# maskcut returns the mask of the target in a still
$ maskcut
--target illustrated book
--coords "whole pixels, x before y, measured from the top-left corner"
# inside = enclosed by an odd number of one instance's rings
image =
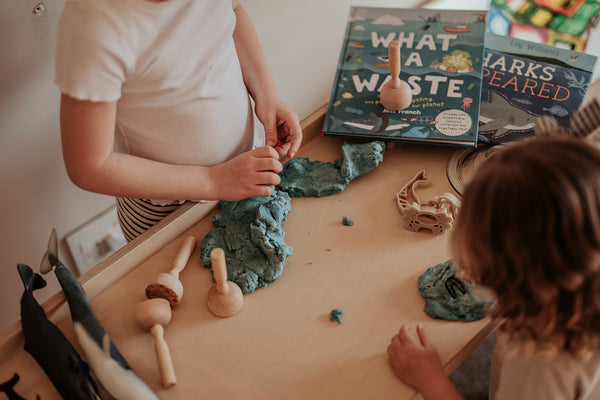
[[[480,11],[388,8],[380,7],[351,7],[323,129],[323,135],[370,140],[399,141],[473,147],[477,145],[479,107],[481,92],[486,11]],[[401,68],[399,77],[411,87],[412,101],[408,108],[398,111],[387,110],[380,103],[380,89],[391,78],[389,74],[388,45],[393,41],[399,41]]]
[[[486,47],[484,59],[482,94],[479,122],[479,142],[494,144],[507,144],[534,136],[534,125],[537,118],[547,116],[554,118],[561,127],[569,128],[571,118],[581,105],[589,87],[596,60],[592,55],[511,37],[498,35],[488,32],[486,36]]]

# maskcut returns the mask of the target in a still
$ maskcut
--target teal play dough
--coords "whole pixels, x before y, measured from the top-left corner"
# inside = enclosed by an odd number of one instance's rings
[[[217,247],[222,248],[225,253],[228,280],[235,282],[241,289],[243,293],[252,293],[258,288],[264,288],[278,279],[283,271],[286,258],[292,255],[292,248],[285,243],[282,225],[291,209],[290,196],[308,196],[319,197],[341,192],[349,182],[358,176],[366,173],[377,167],[382,160],[385,147],[383,141],[357,144],[342,144],[342,158],[332,162],[310,161],[306,158],[302,159],[292,159],[285,164],[284,170],[280,173],[282,180],[278,190],[274,190],[270,197],[258,197],[232,202],[223,201],[219,203],[220,211],[213,219],[214,228],[201,241],[201,262],[204,267],[211,268],[210,251]]]
[[[342,316],[344,312],[343,310],[338,308],[339,309],[335,309],[331,310],[329,318],[331,322],[338,322],[341,326],[342,322],[341,317]]]
[[[428,269],[418,280],[418,287],[421,294],[426,300],[424,311],[431,317],[436,319],[470,321],[482,319],[495,303],[493,296],[487,291],[482,288],[454,277],[459,268],[451,259]]]
[[[220,201],[220,214],[214,215],[212,223],[215,228],[206,235],[201,242],[201,262],[204,267],[211,268],[210,251],[217,247],[224,249],[228,276],[228,280],[235,282],[241,289],[244,294],[254,292],[256,288],[264,288],[278,279],[283,270],[286,258],[292,255],[292,248],[284,242],[285,233],[282,229],[282,224],[286,219],[291,207],[290,196],[285,192],[274,190],[272,195],[268,197],[256,197],[234,202]]]
[[[341,148],[342,158],[333,162],[311,161],[307,158],[297,158],[289,160],[284,166],[280,174],[281,180],[278,188],[294,197],[322,197],[342,192],[348,183],[357,177],[367,173],[379,165],[383,158],[386,143],[378,141],[366,143],[356,144],[344,143]]]

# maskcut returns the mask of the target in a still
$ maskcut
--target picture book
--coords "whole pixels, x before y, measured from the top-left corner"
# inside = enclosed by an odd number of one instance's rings
[[[486,36],[486,47],[484,59],[482,94],[479,121],[479,140],[484,143],[497,144],[506,144],[534,136],[534,124],[537,117],[548,116],[555,118],[559,125],[568,128],[573,114],[580,108],[589,86],[596,60],[596,56],[511,37],[493,34],[488,32]]]
[[[486,11],[476,11],[427,9],[408,9],[373,7],[351,7],[332,91],[323,127],[323,135],[361,139],[442,144],[460,146],[476,146],[482,76]],[[380,92],[383,85],[390,80],[388,48],[392,41],[398,41],[400,50],[400,79],[410,85],[412,100],[408,107],[399,111],[388,110],[380,104]]]

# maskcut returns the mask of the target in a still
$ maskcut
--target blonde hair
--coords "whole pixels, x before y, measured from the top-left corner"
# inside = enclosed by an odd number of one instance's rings
[[[497,298],[497,306],[490,312],[492,317],[506,319],[501,329],[513,340],[537,351],[565,351],[579,357],[586,357],[600,345],[600,150],[582,139],[560,136],[538,138],[511,145],[493,155],[480,168],[465,189],[461,209],[450,239],[453,256],[469,278],[493,291]]]

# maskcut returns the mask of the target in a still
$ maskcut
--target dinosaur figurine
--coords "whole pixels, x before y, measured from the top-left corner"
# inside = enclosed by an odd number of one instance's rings
[[[98,380],[110,395],[119,400],[131,399],[158,400],[157,396],[133,370],[115,346],[99,321],[82,286],[66,267],[58,258],[58,244],[55,231],[53,228],[48,244],[48,248],[41,262],[40,272],[46,274],[53,270],[62,288],[68,303],[72,317],[75,334],[91,368]]]
[[[25,342],[24,349],[31,354],[44,371],[62,397],[70,399],[99,399],[96,385],[89,373],[89,368],[86,362],[82,360],[78,353],[57,326],[47,319],[45,312],[33,295],[33,291],[45,287],[46,282],[41,275],[34,273],[28,265],[18,263],[17,268],[25,289],[21,298],[21,322]],[[18,381],[18,376],[14,384]],[[21,397],[13,397],[17,399]]]

